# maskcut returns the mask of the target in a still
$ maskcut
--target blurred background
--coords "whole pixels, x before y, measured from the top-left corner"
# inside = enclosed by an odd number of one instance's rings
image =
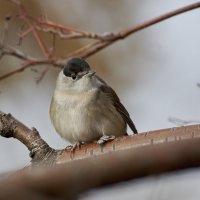
[[[168,118],[177,118],[188,121],[200,122],[200,89],[197,85],[200,81],[200,63],[199,59],[200,45],[200,29],[199,25],[200,17],[200,10],[197,9],[172,18],[132,35],[125,39],[117,42],[87,59],[94,70],[115,89],[123,103],[129,112],[139,131],[142,132],[176,126]],[[30,15],[35,16],[45,15],[50,20],[65,26],[70,26],[91,32],[103,33],[108,32],[116,32],[130,27],[196,1],[188,0],[176,0],[166,1],[153,0],[95,1],[90,0],[80,1],[60,0],[54,1],[24,0],[23,2]],[[51,124],[49,116],[49,106],[59,69],[52,67],[38,85],[36,80],[45,66],[37,66],[37,73],[30,69],[6,79],[0,82],[0,108],[3,112],[10,113],[29,127],[36,127],[49,145],[55,148],[64,148],[68,143],[59,137]],[[200,170],[193,170],[175,174],[152,177],[131,182],[110,188],[85,194],[82,199],[133,199],[198,199],[200,193],[197,188],[200,183]],[[29,164],[28,150],[22,144],[17,141],[0,137],[0,172],[21,168]],[[40,57],[41,52],[32,36],[26,37],[20,47],[17,46],[18,40],[16,33],[19,29],[19,22],[10,23],[6,36],[6,42],[21,49],[31,56]],[[86,44],[86,40],[75,40],[71,41],[56,41],[56,55],[64,55],[73,50]],[[20,66],[21,62],[14,57],[4,57],[0,62],[0,76]],[[1,0],[0,15],[0,29],[2,37],[4,17],[8,14],[16,13],[16,7],[5,0]],[[52,37],[45,35],[46,45],[51,46]]]

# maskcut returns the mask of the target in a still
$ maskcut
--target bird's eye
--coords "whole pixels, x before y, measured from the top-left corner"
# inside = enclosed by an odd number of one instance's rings
[[[71,75],[71,76],[74,81],[76,79],[76,75],[74,74]]]

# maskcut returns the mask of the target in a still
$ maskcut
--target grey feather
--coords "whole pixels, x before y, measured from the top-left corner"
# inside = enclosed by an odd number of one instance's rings
[[[139,133],[138,132],[133,122],[130,117],[129,113],[128,112],[121,102],[120,101],[119,97],[117,95],[113,89],[109,86],[108,85],[107,83],[98,76],[96,74],[96,76],[100,82],[104,83],[104,84],[100,86],[101,91],[105,93],[110,99],[113,103],[113,104],[116,109],[121,115],[123,119],[129,126],[133,132],[135,134]]]

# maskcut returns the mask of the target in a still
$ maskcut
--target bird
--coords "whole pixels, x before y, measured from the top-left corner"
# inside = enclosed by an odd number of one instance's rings
[[[56,86],[51,100],[50,109],[50,115],[51,121],[57,133],[64,139],[71,143],[75,147],[85,143],[96,142],[102,144],[117,137],[127,135],[127,124],[133,132],[133,134],[137,134],[138,132],[128,112],[121,102],[115,91],[101,78],[96,73],[84,59],[78,57],[74,57],[69,60],[59,74],[56,82]]]

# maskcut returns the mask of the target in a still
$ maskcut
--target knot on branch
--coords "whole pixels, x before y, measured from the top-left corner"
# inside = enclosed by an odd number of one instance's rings
[[[52,148],[43,140],[39,134],[39,133],[36,128],[32,128],[32,129],[28,135],[28,140],[31,141],[30,144],[31,147],[29,155],[32,159],[31,163],[37,163],[41,161],[44,163],[42,164],[46,163],[50,164],[51,162],[53,165],[53,159],[54,161],[59,151]]]
[[[56,159],[55,158],[63,151],[53,149],[43,140],[38,132],[35,128],[30,129],[17,120],[10,114],[6,114],[0,111],[0,135],[7,138],[12,137],[16,138],[20,141],[27,147],[30,152],[30,156],[32,159],[32,163],[37,164],[42,162],[44,164],[53,164]]]
[[[12,119],[12,115],[10,114],[6,114],[0,111],[0,135],[7,138],[14,137],[14,132],[16,124],[14,120]]]

